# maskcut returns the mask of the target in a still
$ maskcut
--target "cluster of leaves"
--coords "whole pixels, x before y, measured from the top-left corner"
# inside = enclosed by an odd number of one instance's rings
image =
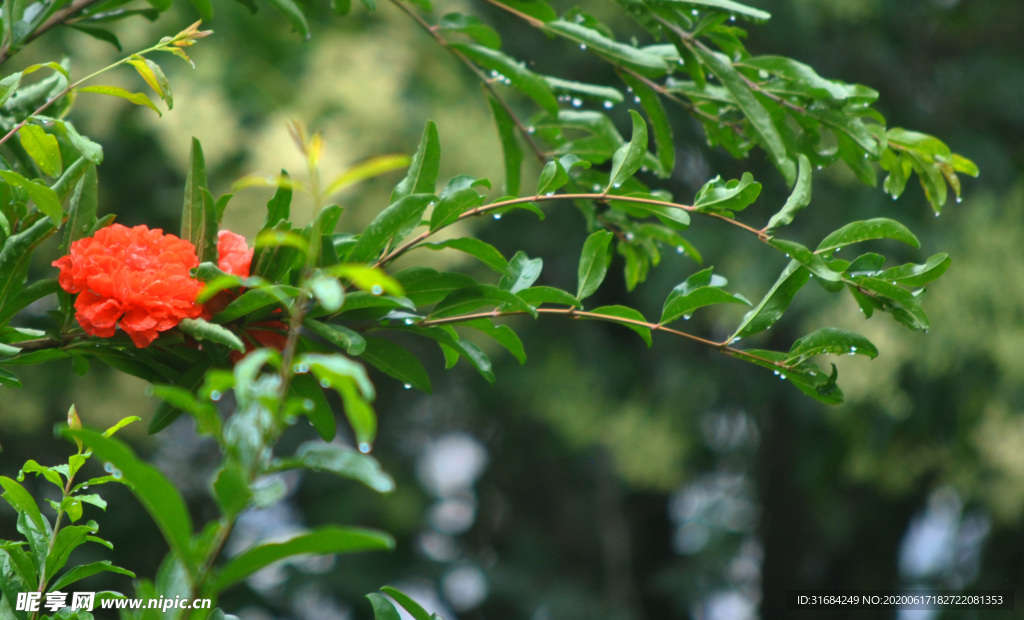
[[[95,574],[109,572],[135,577],[135,573],[104,560],[74,566],[63,572],[73,551],[85,543],[96,543],[111,549],[113,544],[96,535],[99,527],[96,521],[81,522],[86,504],[106,510],[107,502],[95,492],[86,492],[93,487],[114,482],[124,482],[122,472],[108,463],[106,467],[108,474],[75,483],[75,478],[93,455],[92,450],[86,450],[81,440],[74,438],[78,450],[64,464],[49,467],[32,460],[26,461],[16,479],[0,476],[0,484],[3,488],[2,498],[17,511],[17,531],[24,536],[24,540],[0,540],[0,612],[7,618],[26,620],[29,616],[27,611],[14,609],[18,594],[56,592]],[[60,494],[61,500],[46,500],[55,513],[53,521],[47,518],[31,495],[21,483],[29,472],[55,486]],[[129,416],[97,436],[109,438],[121,428],[139,418]],[[68,430],[81,432],[82,426],[73,405],[68,413]],[[110,591],[96,593],[95,604],[106,599],[126,598],[122,593]],[[43,615],[42,618],[58,617],[91,620],[92,615],[86,611],[74,614]],[[45,609],[43,599],[38,607]],[[69,524],[63,524],[65,516]]]
[[[72,299],[51,279],[24,285],[31,251],[64,225],[62,249],[110,222],[96,218],[96,173],[103,151],[64,120],[76,92],[115,95],[158,110],[149,96],[108,87],[71,83],[66,66],[38,65],[0,81],[8,152],[0,184],[0,366],[15,366],[69,358],[82,374],[93,359],[149,381],[162,404],[148,426],[155,433],[185,412],[225,455],[209,486],[221,517],[196,530],[180,495],[169,481],[120,442],[97,432],[71,429],[70,435],[118,470],[165,536],[171,550],[155,581],[138,581],[138,596],[216,596],[273,561],[301,553],[335,553],[390,548],[394,541],[381,532],[334,525],[252,548],[218,565],[221,549],[239,514],[281,501],[285,488],[274,475],[289,468],[332,472],[383,492],[394,485],[368,453],[376,434],[375,391],[362,361],[407,386],[430,391],[427,368],[403,343],[412,335],[437,343],[448,368],[463,359],[488,381],[495,381],[490,360],[478,338],[482,334],[523,362],[524,344],[501,317],[521,315],[600,320],[629,327],[650,344],[653,331],[677,336],[767,368],[813,398],[833,404],[842,400],[834,364],[828,372],[813,361],[821,354],[879,354],[866,337],[829,327],[806,334],[784,352],[738,347],[737,342],[766,331],[781,318],[800,289],[813,279],[828,292],[849,291],[867,317],[880,310],[915,331],[930,326],[921,305],[925,287],[950,265],[946,254],[885,269],[885,256],[870,251],[848,261],[834,255],[845,246],[886,239],[920,247],[912,232],[892,218],[848,222],[813,246],[776,236],[810,203],[814,170],[841,161],[866,183],[876,184],[876,164],[889,173],[883,188],[896,198],[916,173],[936,213],[943,207],[950,186],[959,197],[958,173],[977,174],[974,165],[931,136],[890,127],[872,106],[878,94],[867,87],[828,80],[794,59],[749,55],[736,18],[763,22],[769,15],[729,0],[621,2],[629,15],[655,39],[650,45],[621,43],[609,27],[576,8],[560,16],[547,2],[491,1],[523,23],[612,63],[626,89],[538,74],[502,51],[500,34],[474,15],[448,14],[432,25],[430,1],[394,2],[481,80],[501,138],[505,174],[502,196],[490,197],[491,181],[461,174],[439,184],[440,141],[435,124],[428,122],[415,155],[376,157],[321,183],[322,139],[293,129],[308,166],[304,181],[283,173],[246,177],[235,187],[274,186],[248,278],[225,273],[217,267],[217,236],[231,193],[215,198],[208,187],[201,146],[194,140],[182,215],[181,237],[194,243],[201,264],[193,275],[206,283],[197,303],[228,299],[210,319],[188,319],[143,350],[124,337],[89,339],[74,325]],[[621,257],[628,289],[641,285],[667,248],[703,261],[688,233],[693,218],[718,221],[790,259],[780,275],[755,304],[710,268],[701,268],[669,292],[657,322],[628,305],[586,306],[607,276],[615,255]],[[710,142],[741,158],[760,148],[793,190],[767,223],[740,221],[762,187],[751,175],[708,181],[687,205],[647,181],[670,176],[676,164],[672,123],[663,101],[676,103],[703,126]],[[579,210],[590,233],[581,250],[575,287],[543,280],[543,260],[520,251],[508,258],[492,245],[471,236],[440,237],[469,218],[526,210],[544,219],[543,206],[570,202]],[[381,212],[361,231],[336,231],[342,207],[327,200],[353,183],[408,166]],[[170,87],[149,53],[163,50],[184,57],[183,49],[205,34],[196,25],[106,69],[130,63],[169,108],[173,103]],[[494,273],[487,277],[415,266],[393,271],[393,261],[418,249],[465,252]],[[304,416],[325,441],[336,438],[335,394],[353,432],[355,448],[315,440],[286,456],[275,453],[279,437]],[[750,308],[723,340],[709,339],[679,327],[698,309],[736,303]],[[7,326],[19,310],[52,293],[61,300],[48,330]],[[304,227],[294,224],[290,210],[295,191],[309,193],[316,214]],[[302,11],[287,0],[272,1],[299,31],[308,31]],[[524,191],[523,164],[530,152],[542,167],[535,185]],[[379,620],[397,615],[389,599],[374,593],[370,598]],[[631,138],[625,139],[613,120],[616,105],[627,105]],[[427,614],[396,590],[384,591],[419,620]],[[22,87],[20,78],[44,66],[56,73],[49,79]],[[284,345],[262,348],[261,330],[284,336]],[[16,375],[0,369],[0,383],[19,385]],[[229,417],[221,400],[231,391],[235,407]],[[515,92],[536,109],[522,113]],[[349,2],[335,1],[335,10],[348,12]]]

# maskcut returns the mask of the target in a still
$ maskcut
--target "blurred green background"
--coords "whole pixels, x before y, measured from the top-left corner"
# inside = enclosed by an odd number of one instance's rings
[[[630,331],[604,324],[518,321],[529,359],[525,366],[494,350],[497,385],[490,387],[468,367],[445,372],[436,348],[418,350],[432,372],[434,395],[414,393],[385,377],[377,377],[381,434],[374,453],[398,481],[398,491],[384,497],[324,475],[288,478],[290,501],[245,515],[227,548],[328,521],[379,527],[398,536],[396,552],[290,563],[262,572],[223,600],[243,620],[368,618],[365,592],[393,583],[448,619],[706,619],[787,618],[785,592],[797,589],[1021,589],[1024,575],[1024,42],[1021,0],[756,0],[774,16],[766,26],[749,25],[751,53],[788,55],[814,66],[824,76],[874,86],[889,124],[932,133],[981,166],[981,178],[965,181],[964,200],[934,218],[918,186],[895,202],[836,168],[815,178],[813,205],[796,219],[791,237],[814,242],[849,218],[895,217],[919,234],[924,249],[910,259],[946,250],[954,265],[929,291],[930,334],[909,333],[884,316],[865,321],[852,302],[806,288],[784,320],[757,344],[785,350],[808,326],[833,325],[861,331],[880,347],[878,360],[840,359],[845,405],[821,406],[765,372],[678,340],[658,339],[650,351]],[[104,144],[106,158],[100,169],[101,213],[118,213],[118,221],[177,230],[190,135],[202,139],[215,195],[245,173],[304,168],[284,126],[293,119],[325,134],[328,173],[370,156],[413,150],[425,119],[437,121],[442,141],[442,177],[463,173],[500,181],[499,145],[487,104],[472,76],[390,3],[340,19],[315,6],[314,37],[305,43],[265,7],[254,17],[234,2],[216,4],[215,35],[190,50],[197,69],[170,57],[162,60],[175,92],[175,109],[163,117],[104,98],[80,98],[72,117],[82,132]],[[73,402],[85,423],[102,427],[128,414],[149,419],[156,405],[141,382],[96,365],[82,378],[60,363],[21,372],[26,389],[0,388],[0,474],[13,475],[27,458],[55,464],[70,450],[50,432]],[[475,232],[507,253],[519,248],[546,261],[541,283],[572,285],[585,230],[574,210],[553,208],[543,224],[528,214],[473,223]],[[706,147],[698,126],[677,108],[674,117],[679,164],[667,187],[684,203],[709,177],[751,170],[766,188],[748,216],[764,222],[786,198],[784,183],[759,154],[741,163]],[[155,437],[144,436],[144,423],[124,433],[183,489],[200,522],[214,515],[204,487],[218,455],[183,419]],[[438,1],[435,12],[474,11],[503,32],[506,50],[553,75],[619,85],[606,65],[571,45],[547,41],[484,4]],[[724,227],[697,221],[689,237],[738,291],[757,299],[783,265]],[[139,504],[122,489],[107,489],[110,513],[92,515],[116,546],[117,564],[151,575],[166,549]],[[71,53],[79,75],[117,59],[116,50],[74,31],[53,33],[12,59],[4,72]],[[672,254],[635,293],[635,306],[654,316],[668,291],[698,268],[690,258]],[[117,30],[127,52],[178,31],[196,18],[183,2],[159,22],[125,21]],[[382,208],[395,178],[384,178],[339,197],[349,229],[366,222]],[[249,188],[236,196],[226,211],[225,227],[253,238],[270,194]],[[939,618],[1008,617],[996,612],[850,613],[850,617]],[[614,3],[584,6],[626,35],[632,27]],[[627,292],[614,274],[594,302],[619,303]],[[724,335],[731,314],[693,320],[709,333]],[[405,259],[457,267],[449,256],[422,253]],[[141,89],[139,78],[125,70],[112,82]],[[46,320],[42,305],[21,316],[26,325]],[[128,582],[95,578],[96,588],[130,589]],[[0,507],[0,527],[13,534],[13,511]],[[53,276],[43,251],[33,277]],[[843,617],[842,612],[799,612],[800,618]],[[303,223],[309,207],[299,203],[292,215]],[[613,111],[625,128],[626,110]]]

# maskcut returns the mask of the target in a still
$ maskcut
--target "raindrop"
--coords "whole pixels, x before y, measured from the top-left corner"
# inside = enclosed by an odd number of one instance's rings
[[[692,316],[692,314],[684,314],[683,317],[684,320],[690,320]]]
[[[497,213],[493,215],[493,219],[498,220],[500,220],[502,216],[500,213]]]
[[[679,254],[684,254],[685,252],[685,248],[681,245],[676,247],[676,252]]]
[[[635,103],[640,103],[641,101],[640,97],[638,96],[634,96],[634,99]]]
[[[601,186],[597,184],[594,184],[592,189],[593,189],[594,192],[598,192],[601,190]]]
[[[940,213],[938,212],[937,211],[934,215],[935,217],[939,217]]]
[[[578,108],[582,105],[582,100],[578,98],[573,98],[572,101],[572,106]]]
[[[834,252],[834,253],[838,253],[839,252],[841,248],[836,248]]]
[[[866,151],[863,155],[864,160],[869,158],[869,155]]]
[[[779,376],[780,374],[781,373],[777,370],[774,370],[773,373],[775,376]]]
[[[758,73],[758,74],[761,79],[767,79],[770,75],[767,71],[762,69]]]
[[[403,322],[407,325],[412,325],[414,322],[415,321],[411,318],[406,318]]]
[[[90,486],[86,484],[81,487],[81,490],[87,490],[89,487]]]
[[[585,51],[587,48],[586,44],[582,43],[579,45],[580,50]]]
[[[371,293],[375,295],[381,295],[383,292],[383,287],[378,284],[376,284],[371,287]]]
[[[614,105],[612,101],[608,100],[607,100],[603,102],[603,107],[606,109],[611,109]]]
[[[368,443],[364,442],[360,442],[358,446],[359,451],[362,453],[369,453],[371,449],[371,447]]]
[[[631,232],[627,232],[625,236],[625,240],[632,242],[634,239],[634,234]]]
[[[696,9],[693,9],[691,12],[691,13],[693,16],[697,16],[699,13],[700,12]]]
[[[530,126],[528,127],[527,128],[527,133],[532,135],[535,131],[535,127],[531,126]]]
[[[293,371],[298,374],[306,374],[309,370],[309,366],[306,364],[300,364],[302,363],[293,365]]]
[[[104,470],[108,473],[112,473],[115,469],[112,463],[108,462],[104,462]]]
[[[114,469],[112,473],[113,478],[120,480],[121,479],[123,475],[120,469]]]
[[[730,15],[729,21],[731,22],[735,22],[736,20],[736,16],[734,15]]]
[[[613,184],[613,188],[615,188],[617,189],[621,187],[622,183],[620,182]]]
[[[412,388],[412,384],[408,383],[404,383],[403,387],[406,389],[410,389]]]
[[[546,194],[544,195],[549,197],[554,195],[555,193],[554,191],[550,191],[545,193]]]
[[[489,75],[493,78],[497,78],[499,74],[496,70],[492,70]]]
[[[305,399],[303,402],[303,407],[305,411],[313,411],[314,407],[314,402],[310,399]]]
[[[25,479],[25,475],[23,471],[20,471],[16,477],[17,482],[23,482]]]
[[[209,396],[210,400],[215,401],[215,402],[220,400],[222,397],[222,393],[216,390],[212,390],[214,391],[211,391]]]
[[[956,203],[962,203],[963,197],[958,195],[955,200],[956,200]]]
[[[741,337],[735,337],[737,338],[733,338],[730,342],[730,344],[733,344],[739,342],[741,339]]]
[[[823,166],[821,165],[817,165],[816,168],[816,170],[822,170],[823,168]]]
[[[781,380],[785,380],[786,379],[786,375],[784,374],[780,374],[779,377]]]
[[[320,382],[321,387],[326,388],[327,388],[331,386],[331,382],[329,380],[325,379],[321,379]]]

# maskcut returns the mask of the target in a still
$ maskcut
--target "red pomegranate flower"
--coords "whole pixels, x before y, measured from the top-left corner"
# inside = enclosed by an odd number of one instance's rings
[[[224,272],[244,278],[250,276],[250,265],[254,253],[254,249],[249,248],[243,236],[227,230],[220,230],[218,234],[218,242],[217,246],[218,256],[218,267]]]
[[[184,318],[196,318],[203,309],[194,303],[202,284],[190,276],[189,271],[199,263],[194,247],[191,243],[157,229],[151,230],[144,225],[131,228],[114,224],[97,231],[93,237],[81,239],[72,243],[69,254],[51,263],[60,269],[59,283],[66,292],[79,294],[75,304],[77,321],[88,334],[101,337],[113,337],[116,324],[130,336],[137,347],[144,348],[154,341],[160,332],[172,329]]]

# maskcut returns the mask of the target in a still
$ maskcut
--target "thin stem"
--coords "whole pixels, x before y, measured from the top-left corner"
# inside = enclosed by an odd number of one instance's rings
[[[604,202],[611,200],[641,204],[646,204],[678,209],[693,213],[698,213],[730,224],[756,236],[764,242],[770,237],[765,233],[735,220],[716,213],[701,211],[695,207],[671,202],[639,197],[611,195],[604,193],[573,193],[571,194],[537,195],[506,200],[493,203],[472,209],[460,215],[457,221],[514,205],[535,202],[570,200],[596,200]],[[390,262],[439,230],[428,230],[423,232],[382,257],[376,262],[375,266],[382,266]]]
[[[642,327],[687,339],[700,344],[714,348],[726,354],[767,363],[782,369],[790,370],[791,366],[761,357],[743,350],[729,346],[730,342],[716,342],[682,331],[667,327],[659,323],[653,323],[641,320],[613,316],[570,308],[536,308],[536,313],[563,316],[575,319],[594,319]],[[456,324],[482,318],[494,318],[508,316],[530,314],[521,310],[495,310],[486,312],[481,312],[456,316],[422,320],[415,324],[421,327],[426,327],[449,324]]]

